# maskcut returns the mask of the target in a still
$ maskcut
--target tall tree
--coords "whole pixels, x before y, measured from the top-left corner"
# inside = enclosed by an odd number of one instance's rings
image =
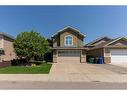
[[[17,36],[14,42],[14,45],[15,51],[18,57],[22,58],[22,57],[26,58],[28,63],[29,63],[29,60],[35,56],[42,56],[47,52],[49,51],[49,44],[47,40],[37,32],[31,31],[25,31],[27,32],[22,32],[19,34]]]

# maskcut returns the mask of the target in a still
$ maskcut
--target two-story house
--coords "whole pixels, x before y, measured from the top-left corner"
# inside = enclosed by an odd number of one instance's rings
[[[53,49],[53,62],[56,63],[71,63],[69,62],[74,63],[85,63],[86,61],[86,49],[82,46],[84,46],[84,39],[85,35],[83,34],[78,30],[74,28],[68,26],[68,27],[63,28],[65,29],[60,30],[52,35],[53,46],[52,51]]]
[[[64,29],[60,30],[54,34],[52,35],[53,49],[52,47],[53,53],[53,62],[56,63],[85,63],[86,61],[89,57],[90,56],[94,58],[104,57],[104,63],[127,63],[127,38],[125,37],[119,37],[114,39],[107,37],[102,37],[95,40],[87,44],[83,44],[85,35],[83,34],[78,30],[74,28],[70,27],[65,27]]]

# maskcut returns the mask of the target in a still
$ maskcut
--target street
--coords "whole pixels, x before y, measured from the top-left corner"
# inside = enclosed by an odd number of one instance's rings
[[[20,90],[18,89],[24,90],[28,90],[32,89],[33,91],[33,89],[38,90],[43,90],[45,89],[50,90],[54,89],[52,90],[58,90],[56,89],[61,90],[59,89],[64,90],[69,90],[73,89],[71,90],[75,89],[75,90],[77,89],[78,90],[82,89],[81,90],[89,89],[88,90],[92,89],[91,90],[93,89],[94,91],[94,89],[99,90],[104,89],[102,90],[108,89],[106,90],[117,89],[127,89],[127,83],[110,83],[94,82],[38,82],[40,81],[36,82],[38,81],[34,82],[20,82],[10,81],[6,82],[8,81],[2,81],[4,82],[0,82],[0,87],[1,91],[3,89],[8,89],[13,90],[17,89]]]

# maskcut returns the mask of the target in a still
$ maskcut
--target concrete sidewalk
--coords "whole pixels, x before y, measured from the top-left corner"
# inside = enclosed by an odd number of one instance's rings
[[[111,82],[124,83],[126,82],[127,84],[127,74],[121,74],[113,72],[110,70],[103,68],[100,66],[95,66],[91,64],[75,64],[67,63],[69,64],[65,63],[67,64],[61,63],[63,64],[59,63],[56,63],[55,65],[54,63],[50,71],[50,74],[0,74],[0,81],[33,81],[50,82]]]
[[[48,81],[49,79],[49,74],[0,74],[0,81],[42,81],[43,82],[44,81]]]
[[[4,89],[9,90],[45,90],[43,89],[48,90],[117,90],[115,89],[122,90],[126,90],[127,88],[127,83],[106,83],[102,82],[104,83],[100,82],[39,82],[41,81],[37,82],[32,82],[26,81],[28,82],[0,82],[0,90],[3,90],[1,89],[6,90]]]

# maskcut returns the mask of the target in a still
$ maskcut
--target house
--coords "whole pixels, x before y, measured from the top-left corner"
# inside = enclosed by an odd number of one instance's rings
[[[53,62],[56,63],[84,63],[88,62],[86,60],[89,56],[94,58],[103,57],[104,59],[104,63],[127,63],[127,38],[125,37],[121,37],[114,39],[107,37],[102,37],[95,40],[89,43],[84,46],[84,41],[85,35],[83,34],[78,30],[72,27],[68,26],[69,27],[66,27],[61,30],[60,30],[52,35],[53,49],[52,47],[53,53]]]
[[[107,63],[117,63],[115,64],[120,63],[127,63],[127,38],[125,37],[121,37],[114,39],[112,39],[108,37],[102,37],[100,38],[99,38],[85,45],[85,46],[87,49],[87,57],[90,56],[95,57],[93,58],[100,57],[104,57],[104,62]]]
[[[84,47],[84,43],[83,43],[85,36],[84,34],[83,34],[78,30],[72,27],[68,26],[69,27],[66,27],[61,30],[60,30],[52,35],[53,46],[52,51],[53,49],[53,62],[56,63],[85,63],[86,61],[86,49]]]
[[[0,32],[0,63],[4,61],[8,62],[9,61],[15,58],[16,56],[14,51],[13,44],[14,38],[11,36],[2,32]]]

